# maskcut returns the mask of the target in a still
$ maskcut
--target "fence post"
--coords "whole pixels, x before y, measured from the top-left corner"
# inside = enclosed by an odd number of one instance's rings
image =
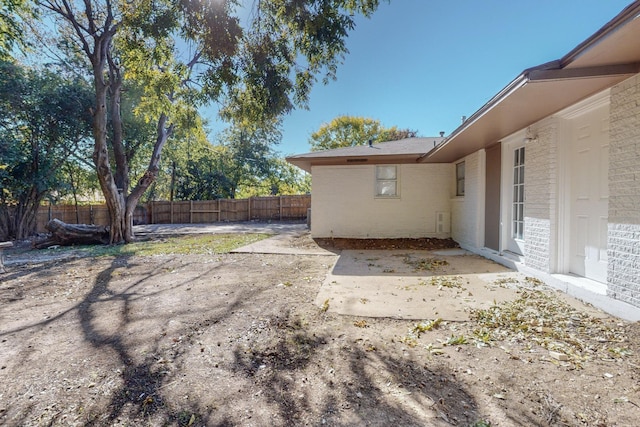
[[[247,220],[250,221],[251,221],[251,207],[252,197],[249,197],[248,200],[248,216]]]
[[[283,211],[283,196],[279,196],[279,220],[282,221]]]

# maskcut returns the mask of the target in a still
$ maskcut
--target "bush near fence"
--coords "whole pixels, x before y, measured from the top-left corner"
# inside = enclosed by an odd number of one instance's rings
[[[206,201],[154,201],[137,207],[134,214],[134,224],[163,224],[233,222],[257,220],[305,220],[311,204],[311,195],[306,195],[287,196],[255,197],[247,199],[222,199]],[[56,218],[66,223],[75,224],[109,225],[109,217],[108,210],[105,204],[95,205],[42,205],[37,214],[37,232],[46,232],[45,225],[52,219]]]

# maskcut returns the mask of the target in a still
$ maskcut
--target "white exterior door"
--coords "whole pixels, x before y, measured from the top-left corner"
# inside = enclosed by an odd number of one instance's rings
[[[571,176],[570,180],[571,192],[570,208],[569,269],[571,273],[601,282],[607,282],[607,234],[608,212],[608,179],[609,145],[608,127],[609,109],[606,105],[571,120],[572,135],[570,153]]]

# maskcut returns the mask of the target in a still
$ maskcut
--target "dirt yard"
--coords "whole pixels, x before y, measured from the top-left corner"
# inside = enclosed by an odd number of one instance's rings
[[[469,322],[451,322],[380,319],[337,315],[312,303],[337,256],[226,254],[79,258],[38,257],[8,267],[9,272],[0,276],[0,424],[8,426],[471,426],[636,426],[640,417],[640,326],[605,316],[594,317],[564,304],[554,293],[533,280],[519,303],[479,313]]]

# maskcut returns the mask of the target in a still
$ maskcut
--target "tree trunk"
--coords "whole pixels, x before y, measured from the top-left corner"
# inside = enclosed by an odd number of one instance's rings
[[[13,230],[11,214],[10,209],[6,204],[0,204],[0,241],[4,241],[11,240],[13,235],[12,229]]]
[[[44,197],[44,192],[38,192],[34,185],[30,190],[20,201],[16,207],[12,218],[14,235],[15,239],[20,240],[26,239],[35,232],[37,212],[40,204]]]
[[[111,47],[113,32],[106,32],[94,39],[94,47],[91,57],[96,95],[96,109],[93,115],[93,130],[95,143],[93,157],[99,182],[108,208],[110,220],[110,236],[109,243],[113,244],[122,242],[125,238],[125,208],[124,189],[118,189],[112,171],[109,156],[107,132],[107,126],[108,110],[107,106],[109,89],[114,73],[106,73],[108,62],[108,53]],[[119,90],[120,86],[116,85],[115,89]]]
[[[137,183],[126,200],[125,221],[126,225],[124,239],[128,242],[132,241],[134,237],[133,230],[133,215],[138,202],[144,193],[155,180],[157,176],[161,156],[161,152],[167,140],[173,132],[174,128],[173,124],[167,126],[167,116],[162,112],[158,121],[156,139],[152,155],[146,171]]]
[[[133,215],[138,202],[144,193],[155,180],[158,172],[161,152],[169,136],[173,133],[174,125],[167,126],[168,117],[162,113],[158,120],[156,140],[148,168],[129,194],[129,175],[128,162],[123,144],[123,134],[120,104],[122,85],[122,77],[117,65],[112,61],[108,47],[111,43],[111,37],[101,39],[102,46],[95,45],[92,61],[96,92],[96,107],[93,124],[95,142],[93,158],[102,191],[105,197],[110,217],[110,244],[134,241],[133,224]],[[111,121],[111,145],[113,149],[115,173],[112,171],[108,148],[107,125],[109,117]],[[111,102],[110,108],[107,108],[107,102]],[[105,77],[105,66],[108,71]]]
[[[67,224],[57,219],[53,219],[46,225],[46,229],[50,231],[51,235],[44,240],[38,241],[33,245],[37,248],[46,248],[55,245],[94,244],[108,244],[110,241],[110,236],[109,227],[105,226],[99,226],[80,224]]]

